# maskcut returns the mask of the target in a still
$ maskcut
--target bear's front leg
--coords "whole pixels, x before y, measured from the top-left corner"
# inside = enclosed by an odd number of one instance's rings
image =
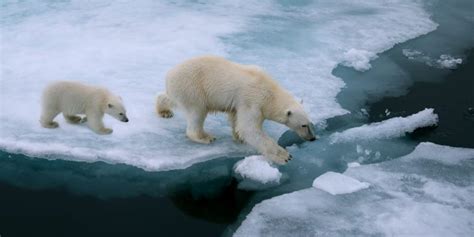
[[[229,112],[228,115],[228,119],[230,123],[232,128],[232,132],[233,140],[238,143],[243,143],[244,141],[240,136],[238,132],[236,127],[237,121],[237,116],[236,112]]]
[[[293,158],[285,149],[281,147],[274,141],[264,133],[262,129],[263,117],[258,109],[250,109],[249,111],[245,110],[237,113],[237,131],[242,137],[246,143],[253,146],[261,153],[266,157],[274,162],[278,164],[284,164]]]
[[[114,131],[112,129],[108,128],[105,127],[102,120],[104,114],[102,113],[86,113],[87,119],[87,123],[90,128],[95,132],[102,135],[110,134]]]

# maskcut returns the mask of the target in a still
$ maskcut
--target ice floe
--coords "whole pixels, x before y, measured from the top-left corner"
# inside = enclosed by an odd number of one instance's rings
[[[395,117],[383,121],[348,129],[344,131],[334,133],[330,138],[332,143],[347,142],[362,140],[385,139],[399,137],[405,135],[405,133],[412,132],[418,128],[432,126],[436,125],[438,121],[438,116],[435,114],[433,109],[425,109],[417,113],[406,117]],[[370,153],[369,151],[365,151],[365,154]]]

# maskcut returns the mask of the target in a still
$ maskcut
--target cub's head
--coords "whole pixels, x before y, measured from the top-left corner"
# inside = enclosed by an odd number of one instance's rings
[[[120,97],[112,97],[114,98],[109,98],[105,109],[105,113],[110,115],[120,121],[124,122],[128,122],[129,120],[126,115],[126,111],[123,105],[122,100]]]
[[[286,121],[285,125],[294,131],[302,138],[309,141],[315,141],[316,137],[314,133],[314,126],[309,119],[301,104],[295,104],[289,107],[285,112],[286,114]]]

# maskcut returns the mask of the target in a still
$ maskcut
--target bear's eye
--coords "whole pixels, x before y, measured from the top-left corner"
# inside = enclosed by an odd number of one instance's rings
[[[123,116],[123,113],[119,113],[120,116]]]
[[[303,128],[305,128],[309,125],[302,125]]]

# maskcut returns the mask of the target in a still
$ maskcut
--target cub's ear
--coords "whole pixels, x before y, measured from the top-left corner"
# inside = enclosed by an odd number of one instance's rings
[[[290,109],[289,111],[288,109],[287,114],[288,117],[291,116],[292,113]]]
[[[113,106],[113,105],[109,103],[108,106],[108,108],[112,108]]]

